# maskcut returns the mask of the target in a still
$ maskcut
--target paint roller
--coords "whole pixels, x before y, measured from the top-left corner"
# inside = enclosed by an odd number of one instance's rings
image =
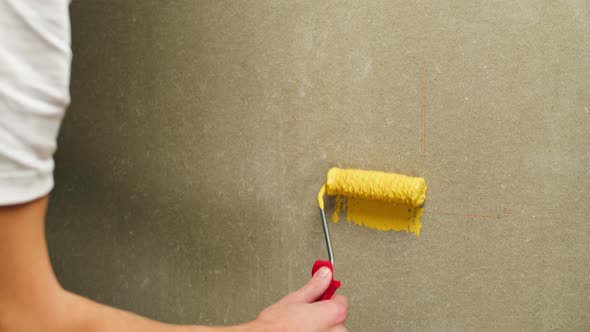
[[[399,174],[365,170],[332,168],[327,172],[326,182],[321,188],[317,197],[329,260],[317,260],[312,269],[312,276],[320,268],[324,266],[333,271],[334,263],[334,256],[324,208],[324,197],[326,193],[330,196],[340,195],[367,200],[374,200],[417,207],[422,205],[425,200],[427,187],[423,178],[406,176]],[[332,279],[331,284],[319,300],[329,300],[342,283],[338,280]]]

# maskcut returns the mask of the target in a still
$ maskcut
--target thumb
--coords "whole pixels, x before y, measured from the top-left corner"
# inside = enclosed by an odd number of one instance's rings
[[[286,296],[281,302],[296,303],[304,302],[305,303],[312,303],[316,301],[325,292],[329,285],[332,279],[332,273],[330,269],[326,267],[321,267],[314,275],[303,287],[296,291]]]

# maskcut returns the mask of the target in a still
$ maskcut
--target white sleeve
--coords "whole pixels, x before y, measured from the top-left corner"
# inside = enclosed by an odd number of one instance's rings
[[[53,189],[53,172],[54,166],[53,155],[56,149],[56,139],[65,110],[70,101],[69,86],[71,56],[68,0],[0,0],[0,206],[22,203],[44,196]]]

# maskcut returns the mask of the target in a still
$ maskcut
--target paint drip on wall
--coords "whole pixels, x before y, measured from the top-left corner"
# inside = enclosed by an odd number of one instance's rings
[[[346,211],[346,221],[383,231],[405,231],[419,236],[421,225],[420,218],[423,212],[422,206],[425,200],[427,187],[423,178],[413,177],[397,174],[374,171],[356,170],[348,170],[333,168],[328,172],[325,188],[323,187],[318,198],[318,202],[324,191],[331,196],[336,196],[334,210],[332,216],[333,222],[337,223],[340,219],[339,215],[342,211]],[[323,209],[323,199],[319,206]]]

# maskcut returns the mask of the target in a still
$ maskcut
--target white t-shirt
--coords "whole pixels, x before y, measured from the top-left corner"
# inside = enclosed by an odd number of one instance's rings
[[[62,118],[70,100],[69,85],[71,59],[70,32],[68,0],[0,0],[0,206],[22,203],[44,196],[53,189],[53,172],[54,166],[53,155],[56,149],[56,140]]]

